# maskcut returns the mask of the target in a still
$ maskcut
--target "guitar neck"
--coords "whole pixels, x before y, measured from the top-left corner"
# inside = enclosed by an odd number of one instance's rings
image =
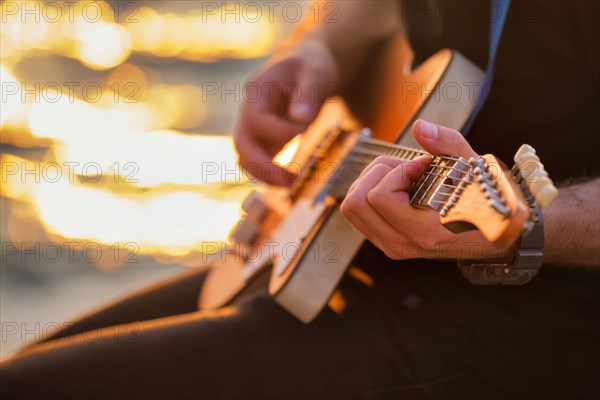
[[[448,204],[452,194],[456,192],[469,170],[467,159],[441,156],[433,156],[431,163],[420,179],[414,183],[409,193],[411,204],[416,207],[423,208],[427,207],[437,210]],[[345,197],[351,184],[356,180],[364,168],[380,156],[387,156],[405,161],[409,161],[423,155],[430,154],[425,151],[368,138],[361,138],[353,148],[329,183],[329,194],[341,200]]]

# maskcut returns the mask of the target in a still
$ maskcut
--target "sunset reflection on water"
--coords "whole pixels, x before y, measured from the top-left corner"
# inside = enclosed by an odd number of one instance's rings
[[[161,262],[194,265],[206,242],[226,242],[228,232],[240,215],[240,202],[257,183],[245,179],[238,169],[231,137],[217,133],[201,133],[203,124],[212,111],[203,99],[202,86],[194,82],[174,85],[164,72],[169,63],[216,63],[224,60],[261,58],[271,53],[280,44],[284,28],[282,21],[268,21],[247,10],[245,16],[224,21],[219,13],[207,14],[189,6],[200,2],[173,2],[167,12],[168,2],[141,2],[131,9],[100,2],[84,2],[52,9],[47,2],[27,2],[28,9],[42,13],[38,20],[10,7],[26,2],[2,2],[2,31],[1,46],[2,112],[0,118],[2,133],[2,214],[7,217],[9,239],[25,248],[42,237],[49,241],[78,239],[78,243],[94,242],[105,247],[134,243],[140,254],[149,254]],[[47,74],[64,69],[74,73],[71,84],[47,81]],[[36,69],[34,78],[23,66],[51,59],[56,71]],[[122,258],[97,261],[98,266],[112,267],[123,262]],[[289,149],[284,157],[292,157]]]

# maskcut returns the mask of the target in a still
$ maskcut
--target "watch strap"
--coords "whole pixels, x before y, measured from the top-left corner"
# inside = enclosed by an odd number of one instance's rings
[[[543,225],[543,219],[541,211],[538,207],[531,223],[533,226],[520,237],[514,260],[510,263],[491,263],[482,261],[466,260],[458,260],[458,266],[462,274],[470,283],[478,285],[522,285],[532,280],[537,274],[543,263],[544,232]]]

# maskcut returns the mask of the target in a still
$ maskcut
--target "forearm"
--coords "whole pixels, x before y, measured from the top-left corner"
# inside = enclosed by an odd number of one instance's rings
[[[303,40],[309,41],[316,40],[323,42],[330,48],[340,69],[340,82],[336,82],[342,86],[353,78],[368,58],[376,44],[390,37],[401,29],[401,22],[399,5],[397,0],[379,0],[375,1],[355,0],[320,0],[318,3],[319,11],[311,12],[292,35],[284,47],[285,50]]]
[[[544,259],[545,263],[569,265],[580,265],[600,267],[600,177],[583,183],[569,185],[559,188],[559,194],[550,206],[543,211],[544,221],[544,234],[545,238]]]

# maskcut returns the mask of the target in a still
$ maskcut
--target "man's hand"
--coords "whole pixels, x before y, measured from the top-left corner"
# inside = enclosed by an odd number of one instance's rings
[[[246,171],[257,178],[271,184],[288,186],[296,179],[291,173],[275,166],[271,160],[292,138],[306,129],[308,124],[316,117],[325,99],[352,82],[364,64],[373,60],[373,50],[380,43],[393,35],[401,29],[399,2],[395,0],[368,1],[360,0],[328,0],[314,3],[320,9],[303,21],[279,53],[249,83],[234,137],[241,164]]]
[[[317,115],[325,99],[334,93],[338,79],[338,69],[336,61],[328,47],[321,41],[306,39],[286,53],[277,57],[247,85],[249,92],[244,103],[234,138],[242,167],[256,178],[271,184],[289,186],[295,178],[291,173],[273,164],[273,157],[296,135],[306,130],[307,126]]]
[[[422,156],[414,160],[406,162],[386,157],[379,157],[365,169],[351,187],[341,207],[341,212],[354,227],[392,259],[427,258],[450,259],[510,259],[512,246],[501,247],[488,241],[477,231],[455,234],[443,227],[439,221],[439,214],[432,210],[416,209],[410,205],[408,191],[413,183],[423,174],[431,160],[431,156]],[[419,120],[413,126],[414,138],[430,154],[469,158],[477,155],[458,131]]]

